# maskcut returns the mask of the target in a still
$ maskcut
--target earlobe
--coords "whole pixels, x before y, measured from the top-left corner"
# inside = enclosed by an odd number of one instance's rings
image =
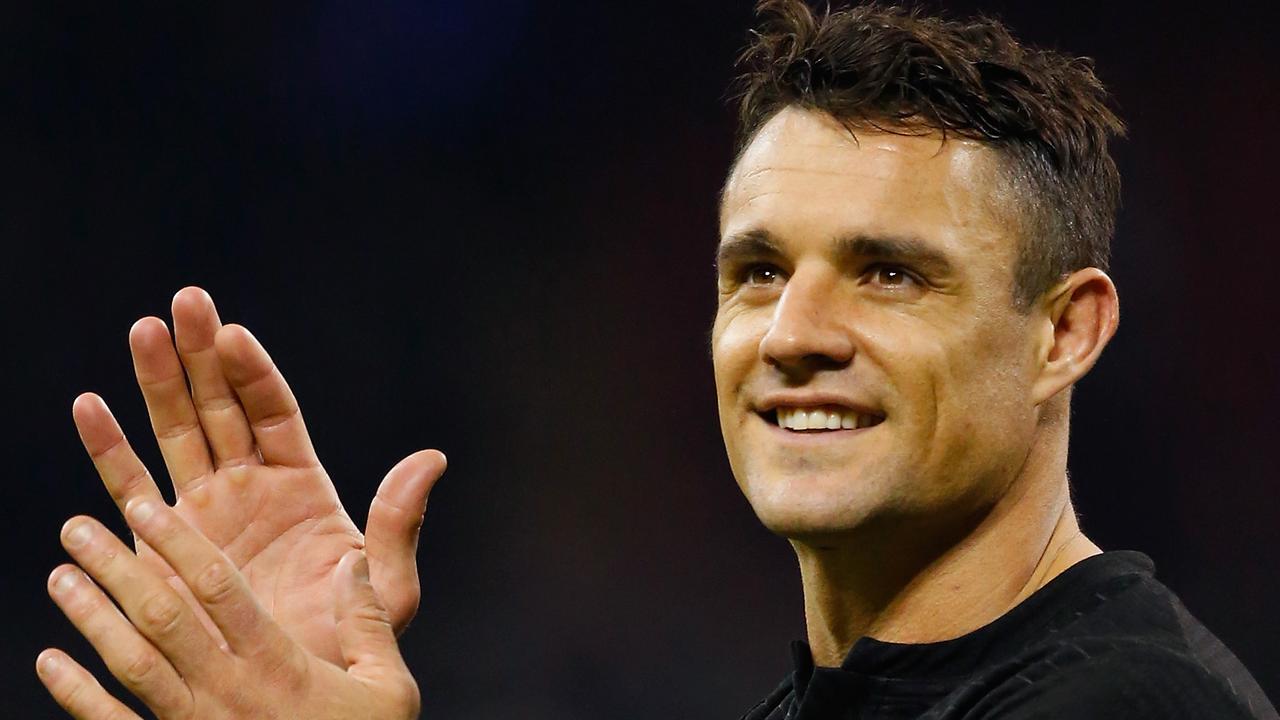
[[[1033,400],[1038,405],[1075,383],[1090,370],[1118,327],[1118,296],[1113,282],[1105,272],[1097,268],[1086,268],[1072,273],[1046,295],[1046,338],[1041,353],[1040,373],[1033,390]]]

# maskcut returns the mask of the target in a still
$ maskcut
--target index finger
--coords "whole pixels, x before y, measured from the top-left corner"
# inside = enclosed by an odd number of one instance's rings
[[[93,393],[85,393],[76,398],[72,409],[74,421],[83,444],[98,471],[105,486],[119,508],[123,510],[128,501],[137,497],[162,498],[161,493],[153,478],[131,447],[118,423],[101,397]]]
[[[284,662],[297,655],[299,649],[267,614],[257,601],[243,576],[225,554],[163,502],[148,498],[139,498],[126,506],[125,515],[132,529],[175,570],[221,632],[230,650],[238,655],[264,658],[273,664]]]

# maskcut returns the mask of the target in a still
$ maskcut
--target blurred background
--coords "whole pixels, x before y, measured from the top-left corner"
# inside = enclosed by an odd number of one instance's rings
[[[424,690],[425,718],[736,718],[789,671],[787,641],[803,635],[799,581],[788,545],[761,529],[735,487],[720,445],[708,352],[717,192],[731,155],[733,120],[724,93],[752,16],[749,2],[339,2],[305,3],[5,3],[0,12],[0,139],[5,477],[0,486],[7,552],[0,603],[6,621],[0,676],[9,715],[60,717],[32,672],[37,651],[55,644],[102,668],[44,593],[46,574],[64,558],[56,536],[65,517],[89,512],[123,529],[80,446],[69,415],[74,396],[91,389],[106,397],[150,467],[164,473],[132,375],[125,334],[139,316],[167,314],[178,288],[197,283],[212,292],[225,321],[247,324],[271,351],[300,399],[320,454],[360,526],[378,480],[400,457],[425,446],[445,449],[452,468],[433,494],[422,544],[424,603],[402,646]],[[1085,528],[1103,547],[1140,549],[1154,557],[1160,576],[1241,657],[1273,699],[1280,696],[1280,661],[1274,612],[1280,593],[1275,455],[1277,427],[1275,169],[1280,71],[1274,61],[1274,18],[1251,2],[1153,14],[1145,2],[947,3],[954,15],[980,9],[1003,16],[1026,40],[1094,57],[1132,131],[1116,149],[1126,185],[1113,266],[1124,304],[1120,335],[1077,393],[1070,469]]]

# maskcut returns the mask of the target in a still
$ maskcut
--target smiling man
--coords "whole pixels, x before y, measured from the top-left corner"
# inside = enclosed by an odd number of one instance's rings
[[[723,191],[718,255],[719,301],[712,342],[722,432],[735,477],[763,524],[793,544],[804,588],[808,643],[795,644],[795,672],[747,717],[756,720],[839,718],[1218,718],[1276,717],[1246,669],[1154,578],[1151,560],[1136,552],[1102,552],[1078,527],[1067,482],[1071,387],[1091,369],[1118,326],[1117,292],[1106,271],[1120,182],[1106,145],[1122,128],[1088,62],[1021,46],[996,22],[955,23],[871,5],[815,17],[800,1],[763,2],[763,23],[743,58],[740,152]]]
[[[711,341],[721,424],[733,474],[761,521],[795,547],[804,588],[808,642],[793,645],[795,671],[747,716],[748,720],[835,720],[839,718],[1276,718],[1276,713],[1246,670],[1155,578],[1151,560],[1136,552],[1104,552],[1080,531],[1069,494],[1067,456],[1072,388],[1094,365],[1118,326],[1118,298],[1106,269],[1120,186],[1107,141],[1123,130],[1088,62],[1021,46],[995,22],[954,23],[872,5],[816,16],[798,0],[763,2],[762,23],[742,61],[740,150],[723,190],[717,260],[720,298]],[[207,294],[190,288],[174,298],[175,341],[157,318],[140,320],[130,335],[138,376],[179,500],[168,509],[100,398],[84,395],[75,406],[76,423],[107,487],[144,543],[136,556],[92,519],[72,519],[62,541],[96,585],[72,565],[54,570],[49,591],[123,682],[161,717],[412,718],[418,713],[417,687],[400,659],[392,633],[412,616],[419,594],[412,554],[427,493],[445,465],[433,451],[413,454],[389,473],[371,510],[366,538],[347,517],[312,449],[297,404],[268,355],[242,327],[223,327]],[[60,703],[81,720],[134,717],[69,657],[50,649],[38,661],[39,676]]]

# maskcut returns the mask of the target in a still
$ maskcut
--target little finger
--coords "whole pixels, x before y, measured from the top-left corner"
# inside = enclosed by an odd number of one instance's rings
[[[190,691],[172,666],[153,645],[143,638],[100,589],[74,566],[64,565],[56,569],[49,578],[48,589],[50,596],[81,634],[91,643],[110,671],[127,689],[162,716],[170,712],[179,713],[190,706],[192,699]]]
[[[57,703],[78,720],[142,720],[133,711],[110,695],[87,670],[61,651],[50,649],[41,653],[37,661],[37,673],[41,681]]]

